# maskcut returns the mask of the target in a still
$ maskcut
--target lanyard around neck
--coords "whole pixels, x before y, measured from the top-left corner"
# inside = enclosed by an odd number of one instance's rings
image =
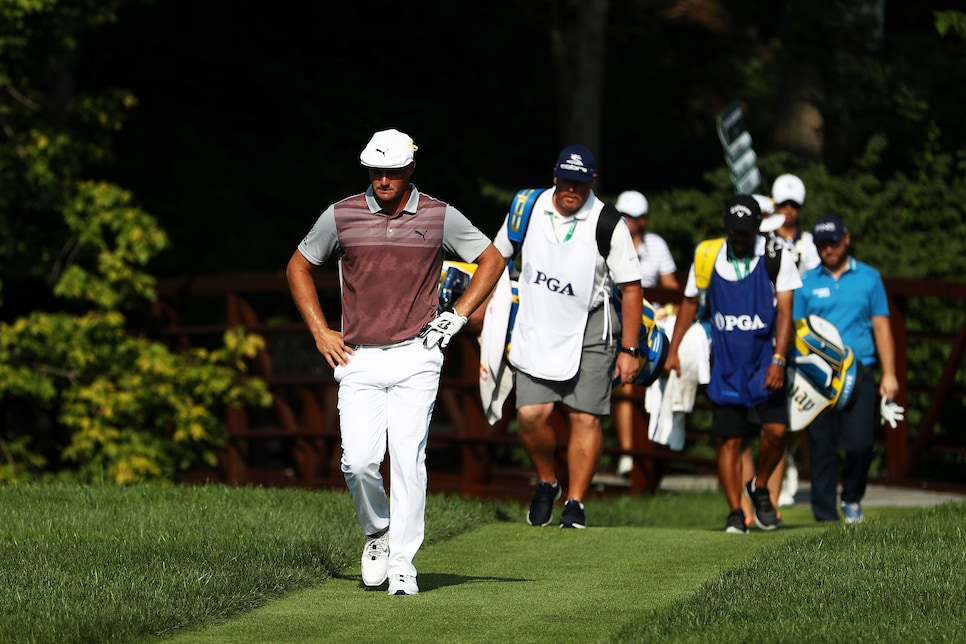
[[[558,235],[555,220],[555,215],[552,211],[547,213],[550,217],[555,238],[558,243],[565,243],[570,240],[574,232],[577,222],[577,218],[575,215],[573,218],[569,228],[563,240],[560,239]]]
[[[746,256],[744,259],[744,273],[743,275],[740,269],[740,264],[729,244],[728,251],[728,257],[734,267],[736,274],[738,280],[744,279],[750,272],[750,257]]]

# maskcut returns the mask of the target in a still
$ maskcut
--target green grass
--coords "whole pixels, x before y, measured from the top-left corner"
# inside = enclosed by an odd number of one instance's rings
[[[342,491],[317,492],[223,487],[91,487],[50,485],[0,488],[0,641],[54,642],[128,641],[139,634],[168,632],[191,625],[225,618],[264,604],[269,599],[319,583],[359,559],[360,536],[348,495]],[[427,542],[449,537],[496,513],[480,503],[457,503],[440,499],[433,503],[432,515],[435,528]]]
[[[666,493],[650,499],[621,498],[587,504],[591,528],[581,531],[530,528],[523,522],[524,508],[514,504],[431,496],[427,512],[427,541],[417,558],[421,595],[401,599],[362,589],[357,562],[362,542],[347,492],[211,487],[35,487],[0,487],[0,641],[35,642],[129,641],[161,638],[196,642],[439,641],[685,641],[689,642],[802,641],[966,641],[963,615],[966,604],[966,502],[931,508],[869,508],[866,523],[856,526],[815,524],[807,508],[784,508],[782,529],[739,536],[723,534],[724,502],[718,493]]]
[[[872,520],[858,526],[837,525],[780,543],[703,585],[687,599],[650,614],[647,618],[622,630],[614,639],[622,641],[711,642],[786,641],[857,642],[966,642],[966,534],[966,503],[958,502],[921,510],[894,520]]]

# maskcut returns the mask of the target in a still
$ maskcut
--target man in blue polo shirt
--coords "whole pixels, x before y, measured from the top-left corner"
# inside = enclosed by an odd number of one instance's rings
[[[822,264],[805,274],[802,287],[794,296],[793,318],[797,320],[812,314],[820,316],[836,326],[845,345],[851,348],[860,367],[851,405],[845,410],[827,410],[807,428],[811,475],[811,505],[816,521],[837,521],[839,517],[836,505],[837,471],[837,450],[840,446],[845,452],[842,474],[841,505],[846,522],[857,523],[863,520],[861,501],[865,492],[873,454],[876,419],[879,414],[894,427],[902,409],[892,402],[899,388],[895,370],[894,343],[889,320],[889,305],[881,276],[876,269],[851,257],[849,253],[851,237],[841,218],[828,213],[817,220],[813,228],[813,236]],[[875,371],[877,356],[882,380],[876,388]],[[881,405],[877,405],[877,393],[882,399]]]

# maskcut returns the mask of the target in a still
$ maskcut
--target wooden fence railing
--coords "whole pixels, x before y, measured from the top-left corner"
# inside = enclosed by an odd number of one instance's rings
[[[284,276],[260,274],[163,279],[158,282],[159,300],[154,308],[163,335],[176,347],[212,343],[227,328],[240,325],[265,337],[267,348],[255,359],[254,373],[267,381],[274,396],[272,409],[231,409],[226,416],[230,440],[221,453],[218,470],[192,472],[189,478],[204,478],[232,484],[296,485],[306,487],[341,487],[337,387],[325,362],[320,358],[290,298]],[[935,281],[889,279],[886,283],[890,298],[900,380],[899,403],[908,408],[906,418],[896,430],[883,431],[880,444],[885,454],[886,471],[881,478],[893,484],[940,487],[966,487],[966,471],[959,479],[936,480],[922,471],[929,455],[966,453],[966,428],[942,423],[944,410],[964,396],[955,383],[966,349],[966,312],[956,334],[909,330],[918,298],[935,298],[958,304],[966,300],[966,284]],[[529,497],[532,472],[513,432],[513,400],[508,401],[503,420],[492,427],[485,420],[478,394],[479,354],[475,337],[461,333],[448,348],[428,449],[431,489],[479,497]],[[715,468],[713,458],[672,451],[647,440],[644,405],[635,404],[634,467],[630,480],[599,476],[592,491],[604,495],[614,491],[637,494],[656,490],[666,468],[713,474]],[[915,431],[910,431],[910,389],[906,380],[907,346],[928,341],[951,347],[934,383],[917,383],[911,392],[918,398],[926,396],[929,404],[919,411]],[[328,317],[338,320],[338,287],[336,274],[319,272],[315,279]],[[678,302],[681,293],[655,288],[645,294],[661,302]],[[553,418],[559,445],[564,446],[568,429],[564,415]],[[707,438],[707,432],[688,426],[688,442]],[[612,459],[622,452],[609,442],[604,451]],[[643,402],[643,390],[636,387],[633,400]]]

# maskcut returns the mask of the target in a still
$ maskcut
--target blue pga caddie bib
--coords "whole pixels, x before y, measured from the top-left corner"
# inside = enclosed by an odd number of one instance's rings
[[[712,363],[711,376],[708,391],[709,398],[716,404],[749,407],[765,402],[771,393],[764,386],[773,351],[772,337],[776,314],[772,284],[763,260],[759,262],[748,276],[736,282],[726,280],[715,272],[710,282],[708,291],[711,316]]]

